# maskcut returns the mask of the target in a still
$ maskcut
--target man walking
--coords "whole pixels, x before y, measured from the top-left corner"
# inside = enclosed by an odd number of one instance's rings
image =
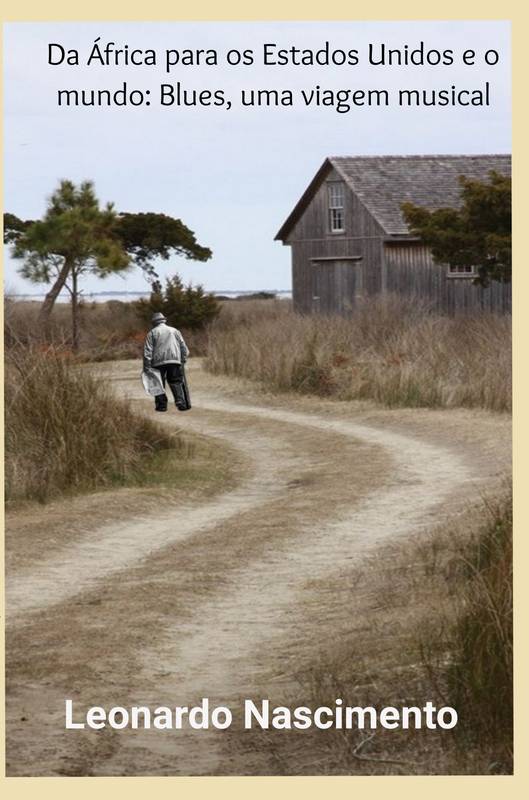
[[[161,312],[156,312],[152,317],[151,321],[153,326],[147,335],[144,346],[143,370],[155,369],[160,372],[163,388],[167,381],[171,389],[178,410],[186,410],[190,407],[184,385],[185,378],[183,369],[183,365],[188,357],[189,351],[179,330],[168,325],[166,318]],[[155,395],[155,410],[161,412],[167,411],[168,399],[165,393]]]

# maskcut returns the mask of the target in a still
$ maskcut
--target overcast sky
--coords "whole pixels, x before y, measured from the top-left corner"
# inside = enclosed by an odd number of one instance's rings
[[[61,178],[94,180],[101,201],[113,201],[118,210],[163,212],[181,218],[215,254],[209,262],[201,263],[175,258],[159,267],[161,275],[179,273],[187,280],[204,284],[210,290],[290,289],[290,252],[273,238],[326,155],[465,153],[507,153],[511,149],[510,80],[510,31],[508,22],[449,22],[343,23],[16,23],[4,27],[5,125],[5,207],[22,218],[36,218],[44,212],[46,199]],[[338,89],[385,88],[478,88],[487,80],[491,83],[492,108],[358,108],[340,115],[332,108],[241,109],[236,101],[242,87],[312,88],[317,85]],[[475,50],[480,56],[490,48],[499,51],[500,61],[496,66],[388,67],[367,65],[367,43],[414,48],[423,40],[427,49]],[[152,106],[137,108],[57,108],[57,88],[120,88],[125,80],[130,88],[151,89]],[[359,66],[261,66],[262,42],[319,50],[328,41],[333,49],[360,50]],[[252,66],[176,67],[167,76],[162,59],[165,49],[216,48],[221,62],[227,50],[254,48],[257,63]],[[231,110],[159,107],[158,84],[179,82],[186,88],[224,89],[235,102]],[[101,42],[155,50],[161,57],[158,66],[105,67],[84,65],[97,36]],[[84,280],[85,291],[142,291],[147,286],[140,270],[119,277]],[[48,42],[79,50],[81,66],[47,66]],[[8,258],[4,274],[7,291],[38,292],[43,289],[25,281],[16,274],[17,264]]]

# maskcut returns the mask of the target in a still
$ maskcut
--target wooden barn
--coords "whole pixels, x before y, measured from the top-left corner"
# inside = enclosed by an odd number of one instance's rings
[[[511,159],[509,155],[416,155],[410,156],[328,157],[275,237],[292,248],[292,278],[294,307],[298,312],[349,313],[365,298],[381,293],[396,293],[423,298],[444,312],[489,310],[508,313],[512,307],[510,285],[495,282],[487,289],[474,284],[474,270],[435,264],[428,247],[409,233],[401,212],[401,203],[408,201],[432,210],[441,207],[457,207],[460,202],[459,175],[485,180],[491,170],[510,175]]]

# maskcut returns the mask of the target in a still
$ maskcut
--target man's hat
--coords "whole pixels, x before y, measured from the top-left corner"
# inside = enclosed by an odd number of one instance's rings
[[[166,318],[163,313],[159,312],[157,312],[152,315],[151,321],[152,323],[165,322]]]

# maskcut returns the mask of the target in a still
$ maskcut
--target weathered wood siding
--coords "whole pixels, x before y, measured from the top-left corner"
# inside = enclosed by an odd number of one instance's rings
[[[305,313],[316,311],[323,313],[349,313],[362,297],[377,293],[381,290],[382,248],[383,230],[353,193],[345,185],[345,206],[344,210],[345,228],[344,233],[332,233],[329,229],[328,206],[328,182],[341,180],[335,170],[331,169],[285,241],[292,247],[292,268],[293,302],[296,311]],[[361,261],[347,262],[341,259],[358,255]],[[318,263],[317,258],[328,259]]]
[[[348,259],[334,259],[313,262],[312,269],[312,292],[313,310],[323,313],[330,314],[335,313],[346,314],[353,311],[356,303],[361,302],[365,295],[363,276],[362,262]]]
[[[342,180],[334,168],[329,168],[284,242],[292,248],[292,281],[294,310],[303,313],[349,314],[365,298],[385,291],[423,298],[435,308],[446,313],[472,312],[483,310],[505,313],[511,310],[511,286],[495,282],[487,288],[474,285],[470,278],[448,276],[446,267],[434,263],[429,249],[417,242],[407,240],[388,242],[387,233],[349,187],[344,183],[344,232],[332,233],[329,227],[328,183]]]
[[[384,270],[386,291],[424,299],[436,309],[450,314],[483,311],[491,311],[501,313],[511,312],[511,285],[494,282],[487,288],[475,285],[472,280],[466,277],[447,276],[447,266],[434,263],[430,250],[419,243],[384,243]]]

